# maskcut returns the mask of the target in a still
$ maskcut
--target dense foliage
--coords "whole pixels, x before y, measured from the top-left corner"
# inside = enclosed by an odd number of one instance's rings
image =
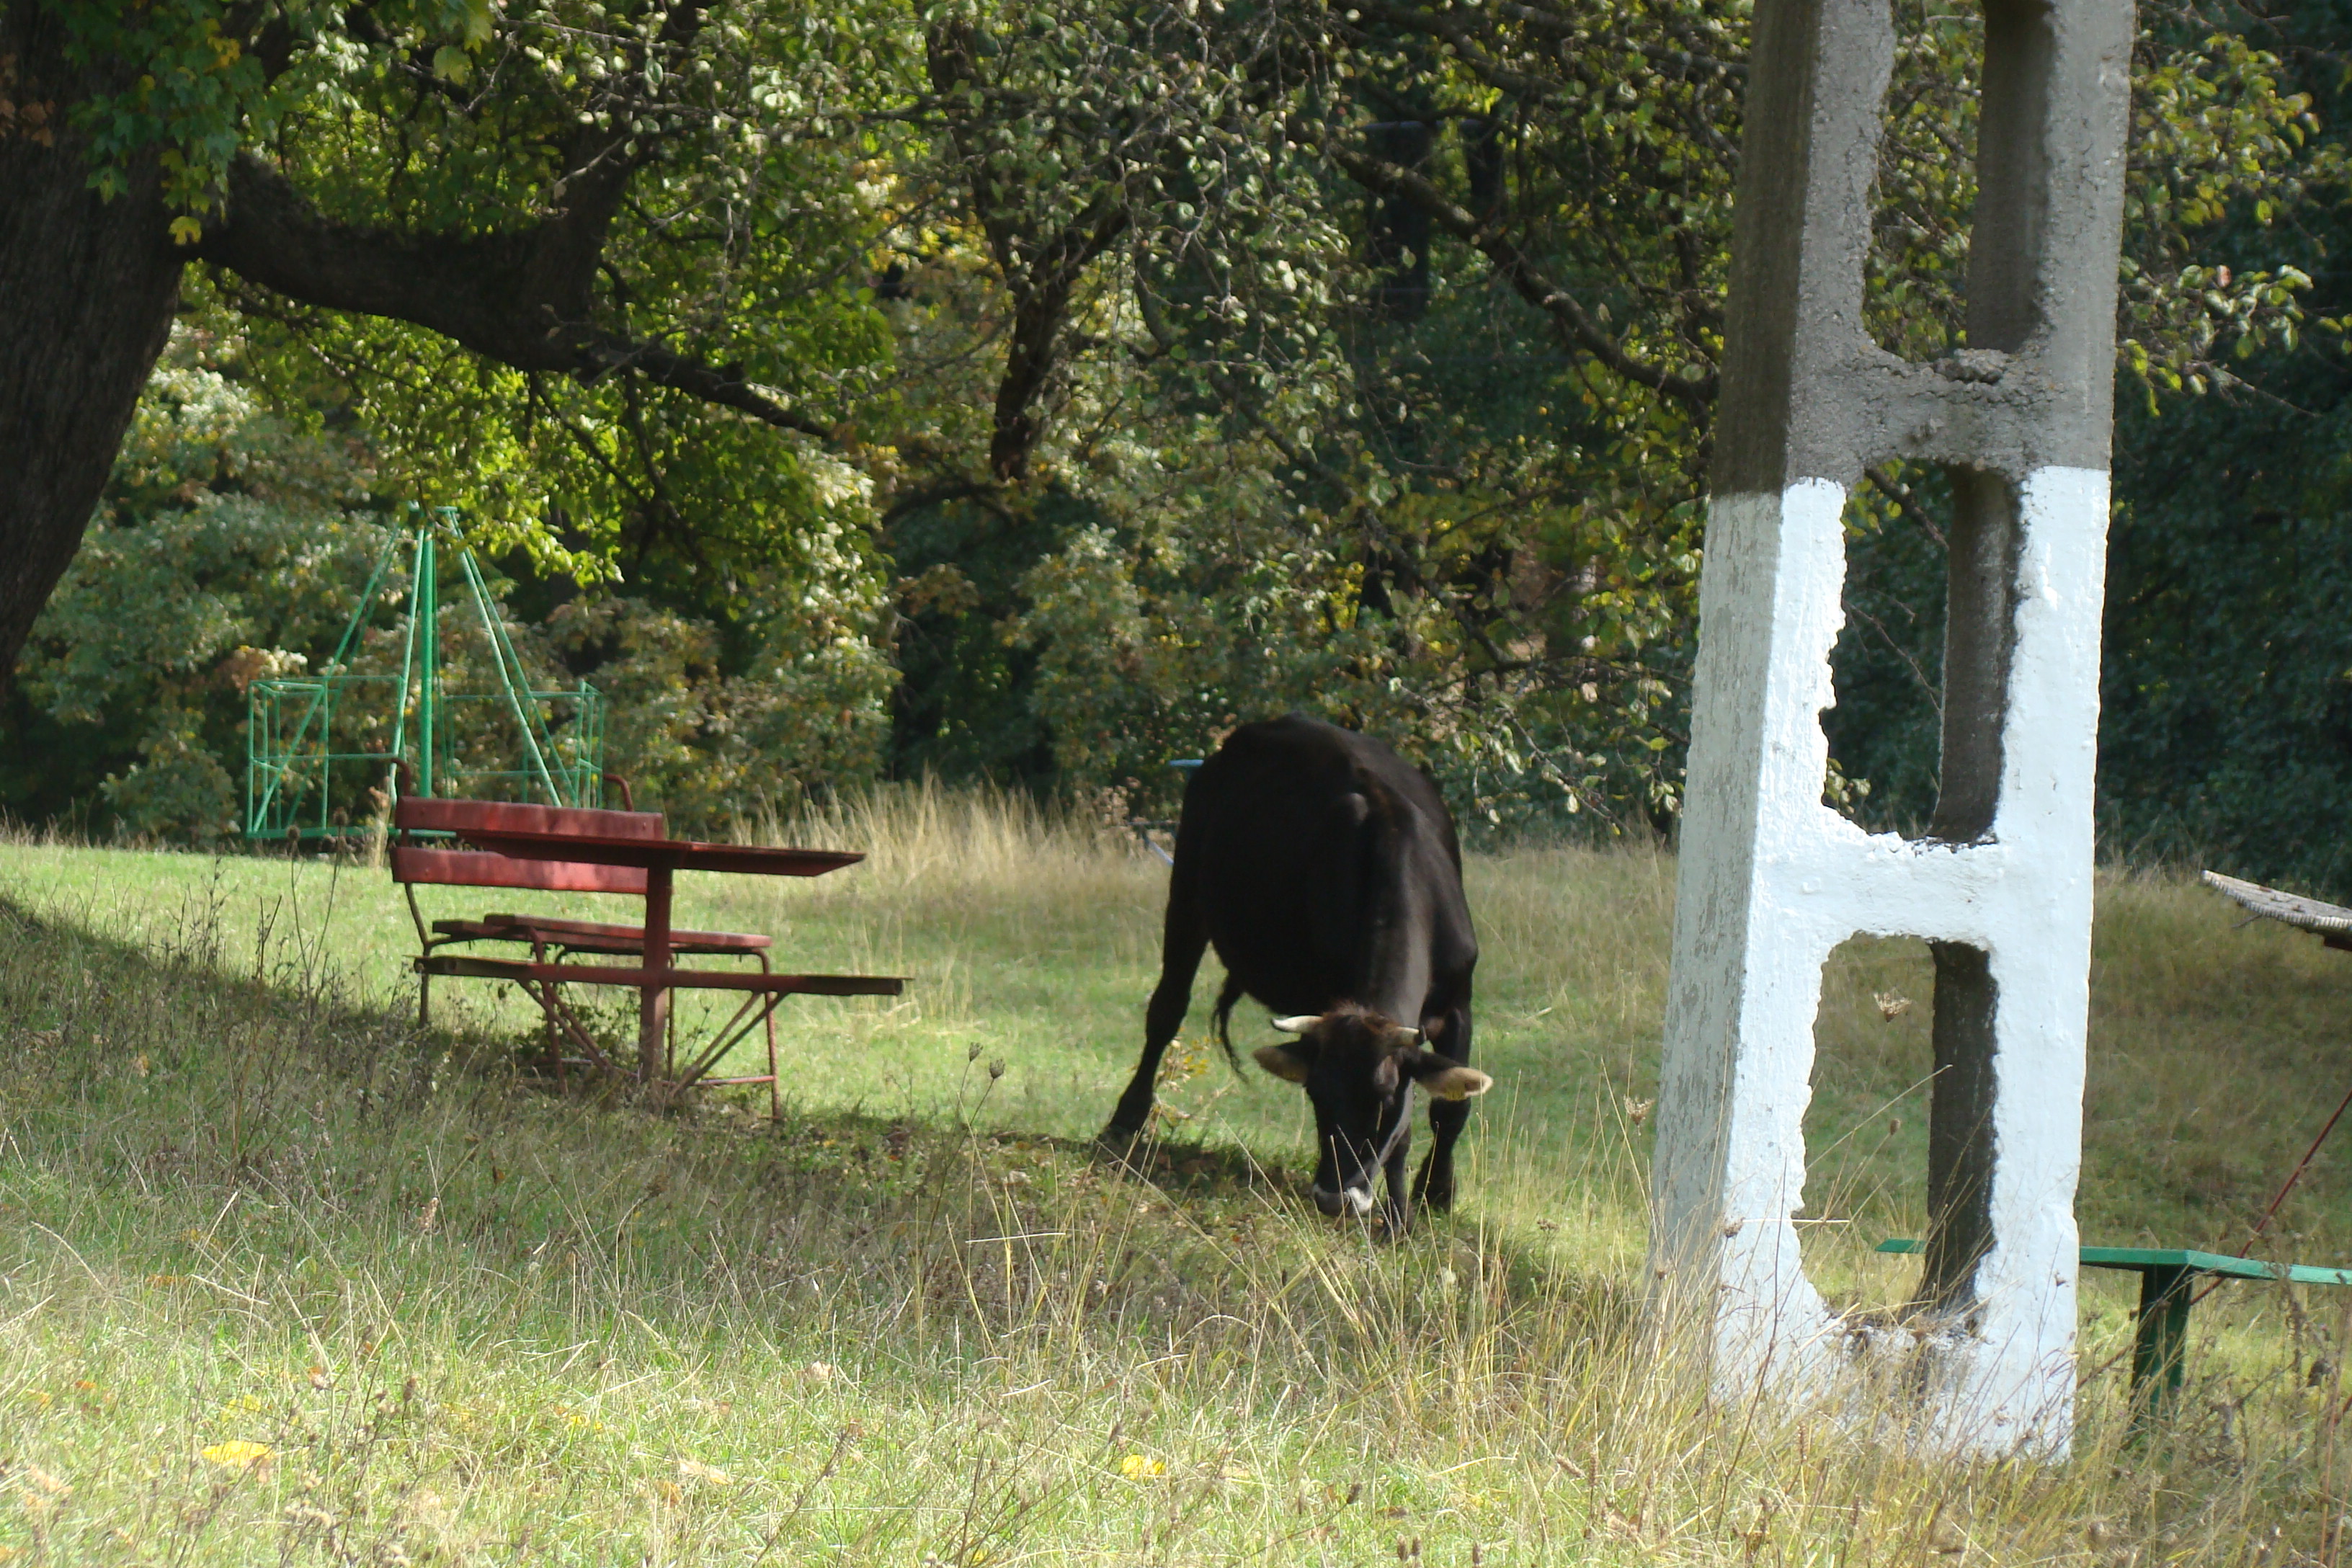
[[[385,474],[364,442],[290,423],[255,395],[238,338],[185,326],[152,384],[100,519],[21,661],[10,722],[20,742],[0,784],[26,814],[87,812],[120,831],[209,841],[241,825],[247,689],[255,679],[323,668],[387,550],[427,520],[412,505],[385,499]],[[689,824],[722,824],[729,815],[872,775],[880,762],[889,673],[874,637],[882,585],[851,531],[838,527],[803,535],[792,557],[771,562],[746,584],[760,608],[728,627],[624,591],[580,594],[565,580],[534,584],[520,550],[488,579],[518,653],[541,689],[591,680],[610,702],[609,761]],[[453,692],[498,692],[488,645],[457,570],[443,560],[440,621],[445,679]],[[394,550],[346,669],[396,679],[409,555]],[[386,750],[396,714],[387,697],[343,716],[337,749]],[[492,721],[461,745],[489,767],[516,743],[506,726]]]
[[[536,657],[616,691],[615,762],[688,816],[877,771],[990,773],[1166,808],[1169,756],[1197,754],[1236,720],[1297,705],[1397,738],[1483,821],[1665,825],[1675,808],[1748,8],[1713,0],[1518,4],[1193,0],[1158,8],[1013,0],[841,6],[421,1],[362,9],[175,3],[76,7],[83,48],[151,63],[126,90],[78,105],[103,182],[159,150],[190,251],[215,264],[194,293],[206,340],[161,374],[98,531],[27,659],[7,722],[75,760],[4,786],[25,813],[103,797],[126,827],[199,832],[208,812],[142,805],[236,751],[234,666],[320,657],[331,538],[343,576],[400,503],[452,504],[505,574]],[[2120,376],[2150,451],[2181,450],[2169,419],[2239,428],[2200,395],[2337,352],[2304,307],[2341,192],[2327,27],[2154,5],[2142,10]],[[1884,472],[1853,510],[1857,549],[1831,794],[1873,821],[1916,821],[1932,793],[1940,544],[1935,474]],[[1924,358],[1958,348],[1974,106],[1974,16],[1904,0],[1869,291],[1873,331]],[[329,224],[432,268],[459,249],[598,218],[593,271],[542,351],[392,290],[355,311],[300,301],[333,292],[257,260],[238,226],[286,188]],[[341,452],[334,490],[219,462],[168,495],[139,478],[150,431],[195,417],[187,376],[210,375],[295,447]],[[101,626],[142,561],[180,555],[213,610],[131,647]],[[2165,795],[2184,844],[2209,829],[2158,780],[2163,744],[2118,738],[2110,800]],[[2117,570],[2174,571],[2137,552],[2126,514]],[[60,672],[119,667],[100,699]]]

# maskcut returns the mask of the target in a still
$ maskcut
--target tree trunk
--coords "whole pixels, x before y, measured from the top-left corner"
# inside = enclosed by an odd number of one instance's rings
[[[0,8],[0,679],[12,668],[30,629],[71,561],[100,495],[142,390],[169,335],[182,269],[150,172],[128,194],[105,202],[89,185],[90,170],[79,141],[63,122],[63,108],[98,87],[61,59],[56,18],[27,0],[7,0]]]

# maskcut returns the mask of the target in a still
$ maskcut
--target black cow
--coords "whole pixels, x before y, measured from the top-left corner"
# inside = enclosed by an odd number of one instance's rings
[[[1238,728],[1190,781],[1179,826],[1166,915],[1161,976],[1148,1006],[1144,1053],[1103,1137],[1106,1145],[1122,1152],[1147,1123],[1162,1053],[1181,1025],[1203,946],[1213,944],[1228,973],[1214,1015],[1229,1058],[1228,1016],[1244,993],[1276,1010],[1277,1026],[1299,1037],[1254,1053],[1268,1072],[1305,1086],[1316,1118],[1319,1152],[1312,1191],[1324,1214],[1368,1214],[1376,1173],[1387,1174],[1389,1226],[1402,1233],[1415,1201],[1445,1209],[1454,1198],[1453,1149],[1468,1117],[1467,1098],[1492,1087],[1488,1076],[1471,1068],[1471,981],[1478,952],[1462,887],[1455,829],[1433,782],[1380,742],[1297,714]],[[1433,1145],[1407,1194],[1403,1177],[1410,1123],[1409,1087],[1417,1080],[1430,1095]]]

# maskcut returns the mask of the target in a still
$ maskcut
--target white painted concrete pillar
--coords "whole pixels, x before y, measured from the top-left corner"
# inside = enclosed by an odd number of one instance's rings
[[[1863,288],[1882,105],[1895,50],[1886,0],[1758,0],[1709,518],[1656,1156],[1652,1275],[1660,1309],[1696,1327],[1719,1397],[1799,1400],[1833,1394],[1843,1374],[1892,1349],[1913,1358],[1916,1436],[1969,1454],[2063,1453],[2073,1420],[2075,1236],[2093,868],[2092,810],[2116,292],[2132,23],[2129,0],[1985,0],[1983,92],[1969,277],[1968,348],[1931,365],[1903,362],[1864,334]],[[1805,1198],[1804,1121],[1824,961],[1856,934],[1920,937],[1938,944],[1937,1081],[1930,1137],[1945,1162],[1920,1306],[1894,1335],[1839,1321],[1805,1275],[1794,1219]],[[1889,460],[1941,466],[1953,494],[1943,757],[1934,837],[1869,837],[1823,805],[1831,651],[1842,623],[1843,510],[1852,486]]]
[[[2079,1159],[2094,847],[2091,808],[2107,487],[2104,472],[2052,468],[2033,474],[2022,494],[2019,607],[1999,807],[1988,841],[1954,846],[1865,834],[1822,803],[1828,749],[1819,716],[1832,702],[1829,658],[1842,624],[1843,490],[1829,480],[1803,480],[1778,495],[1718,496],[1711,506],[1688,790],[1684,824],[1655,1184],[1661,1226],[1652,1257],[1664,1293],[1710,1315],[1714,1387],[1727,1400],[1825,1390],[1840,1373],[1848,1332],[1805,1276],[1793,1217],[1804,1205],[1804,1131],[1822,965],[1838,944],[1860,934],[1963,942],[1989,952],[1998,989],[1993,1248],[1981,1262],[1972,1320],[1931,1346],[1929,1426],[1956,1447],[1982,1453],[2063,1449],[2072,1426],[2076,1234],[2072,1211]]]

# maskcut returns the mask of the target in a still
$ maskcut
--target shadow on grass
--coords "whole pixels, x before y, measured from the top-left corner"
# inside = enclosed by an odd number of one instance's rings
[[[727,1205],[697,1238],[681,1224],[664,1234],[677,1246],[639,1249],[628,1273],[659,1297],[709,1273],[712,1248],[758,1250],[789,1229],[797,1277],[841,1275],[880,1291],[908,1257],[868,1254],[877,1234],[942,1248],[949,1274],[971,1275],[975,1237],[1047,1237],[1090,1253],[1031,1257],[1013,1274],[1098,1278],[1108,1247],[1126,1277],[1159,1281],[1139,1298],[1162,1332],[1182,1317],[1227,1316],[1253,1300],[1284,1300],[1320,1319],[1342,1273],[1366,1302],[1414,1321],[1446,1310],[1423,1277],[1476,1278],[1493,1312],[1555,1311],[1574,1296],[1585,1331],[1633,1332],[1630,1299],[1615,1282],[1568,1274],[1507,1233],[1425,1213],[1403,1244],[1386,1244],[1362,1223],[1325,1220],[1304,1202],[1303,1179],[1233,1145],[1157,1138],[1110,1162],[1090,1142],[975,1127],[993,1082],[975,1061],[955,1102],[927,1117],[792,1110],[771,1125],[741,1092],[711,1091],[659,1112],[632,1105],[625,1086],[574,1073],[565,1085],[528,1067],[540,1037],[419,1027],[405,1011],[354,998],[322,952],[290,932],[226,933],[217,901],[193,900],[161,952],[1,901],[0,1083],[30,1118],[50,1123],[43,1144],[100,1184],[123,1173],[74,1157],[72,1146],[142,1149],[132,1180],[257,1188],[379,1227],[405,1226],[509,1252],[522,1235],[576,1237],[669,1215],[645,1195]],[[422,1183],[410,1167],[454,1143],[448,1171]],[[547,1176],[529,1200],[507,1184],[527,1161]],[[1013,1300],[1002,1282],[988,1293],[999,1326]],[[1084,1316],[1110,1298],[1107,1284],[1091,1302],[1063,1303]],[[617,1177],[615,1168],[652,1163],[656,1173]]]

